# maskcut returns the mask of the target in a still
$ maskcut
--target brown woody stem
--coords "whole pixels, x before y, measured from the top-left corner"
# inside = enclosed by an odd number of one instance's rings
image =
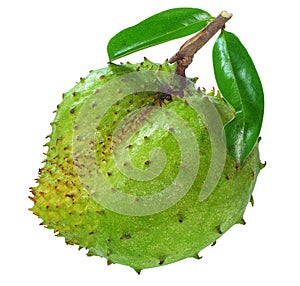
[[[199,32],[194,36],[183,44],[175,55],[170,58],[169,63],[177,62],[176,70],[176,74],[185,77],[185,71],[190,64],[192,63],[194,55],[196,54],[198,50],[202,48],[209,40],[211,38],[216,34],[218,30],[222,29],[227,21],[233,16],[229,12],[222,11],[215,19]]]

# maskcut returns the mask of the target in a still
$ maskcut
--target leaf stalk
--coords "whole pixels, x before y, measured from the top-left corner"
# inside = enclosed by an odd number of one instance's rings
[[[218,30],[222,29],[227,21],[232,17],[232,14],[225,11],[222,11],[215,19],[199,32],[194,36],[183,44],[175,55],[170,58],[169,63],[177,62],[176,70],[175,73],[183,77],[186,77],[185,72],[188,66],[192,63],[194,55],[218,32]]]

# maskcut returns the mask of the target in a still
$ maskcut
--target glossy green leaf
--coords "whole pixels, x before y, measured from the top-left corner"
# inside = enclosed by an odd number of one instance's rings
[[[236,112],[236,118],[225,126],[225,131],[227,143],[227,148],[229,152],[235,159],[240,166],[250,153],[257,142],[262,124],[264,108],[264,98],[262,85],[260,79],[253,62],[246,49],[237,37],[232,33],[223,30],[213,46],[213,61],[215,76],[218,86],[222,94],[228,102],[232,105]]]
[[[111,61],[140,50],[175,39],[189,35],[198,31],[205,27],[213,18],[210,14],[205,11],[195,8],[176,8],[161,12],[150,17],[141,22],[136,25],[123,30],[110,39],[107,48],[109,59]]]

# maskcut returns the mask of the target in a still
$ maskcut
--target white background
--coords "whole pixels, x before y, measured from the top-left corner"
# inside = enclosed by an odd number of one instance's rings
[[[300,104],[299,83],[299,14],[296,7],[296,1],[287,0],[283,1],[236,1],[232,0],[216,1],[177,0],[169,1],[132,1],[91,1],[44,1],[0,1],[0,26],[1,134],[0,160],[1,164],[0,236],[1,244],[0,257],[0,285],[167,285],[181,285],[189,283],[205,285],[300,285],[299,270],[300,251],[299,242],[300,198],[299,177],[299,108]],[[61,94],[69,89],[90,70],[106,66],[106,45],[110,37],[122,29],[163,10],[181,6],[201,8],[216,16],[223,9],[235,14],[227,25],[227,29],[237,34],[247,48],[254,61],[264,86],[266,106],[260,147],[262,161],[267,161],[267,166],[260,174],[254,193],[255,208],[248,207],[245,217],[247,225],[234,227],[219,240],[216,246],[207,248],[201,254],[205,257],[200,261],[189,259],[159,268],[144,270],[139,276],[128,267],[119,265],[106,266],[106,260],[96,257],[86,257],[84,250],[80,251],[74,246],[66,246],[63,239],[55,237],[51,231],[39,226],[40,220],[27,210],[33,204],[28,200],[29,187],[33,185],[43,158],[45,138],[51,131],[49,123],[53,120],[53,112],[61,99]],[[209,89],[214,85],[211,63],[211,43],[197,54],[188,75],[200,76],[201,85]],[[181,39],[139,52],[124,59],[139,62],[145,56],[158,63],[173,55],[185,39]]]

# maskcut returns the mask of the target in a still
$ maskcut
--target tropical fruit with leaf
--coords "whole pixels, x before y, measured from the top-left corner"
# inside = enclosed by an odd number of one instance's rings
[[[45,226],[54,230],[57,236],[63,236],[68,244],[75,244],[88,250],[88,255],[104,256],[109,263],[118,263],[131,266],[138,272],[146,268],[161,266],[189,257],[199,258],[198,253],[207,246],[213,243],[235,224],[244,223],[243,216],[246,206],[252,199],[253,188],[262,165],[259,158],[258,141],[263,115],[263,92],[260,80],[253,63],[245,48],[235,35],[222,29],[231,15],[223,11],[216,19],[203,10],[191,8],[176,8],[159,13],[130,28],[123,30],[111,39],[108,45],[109,65],[104,68],[92,71],[65,94],[58,107],[47,145],[48,149],[43,168],[39,171],[38,185],[32,188],[34,206],[30,209],[42,219]],[[197,87],[196,79],[185,77],[185,70],[198,50],[220,29],[222,30],[213,47],[213,61],[216,78],[220,92],[214,91],[209,92]],[[116,64],[111,61],[142,49],[193,33],[202,30],[183,45],[177,54],[168,62],[157,64],[145,59],[137,64]]]

